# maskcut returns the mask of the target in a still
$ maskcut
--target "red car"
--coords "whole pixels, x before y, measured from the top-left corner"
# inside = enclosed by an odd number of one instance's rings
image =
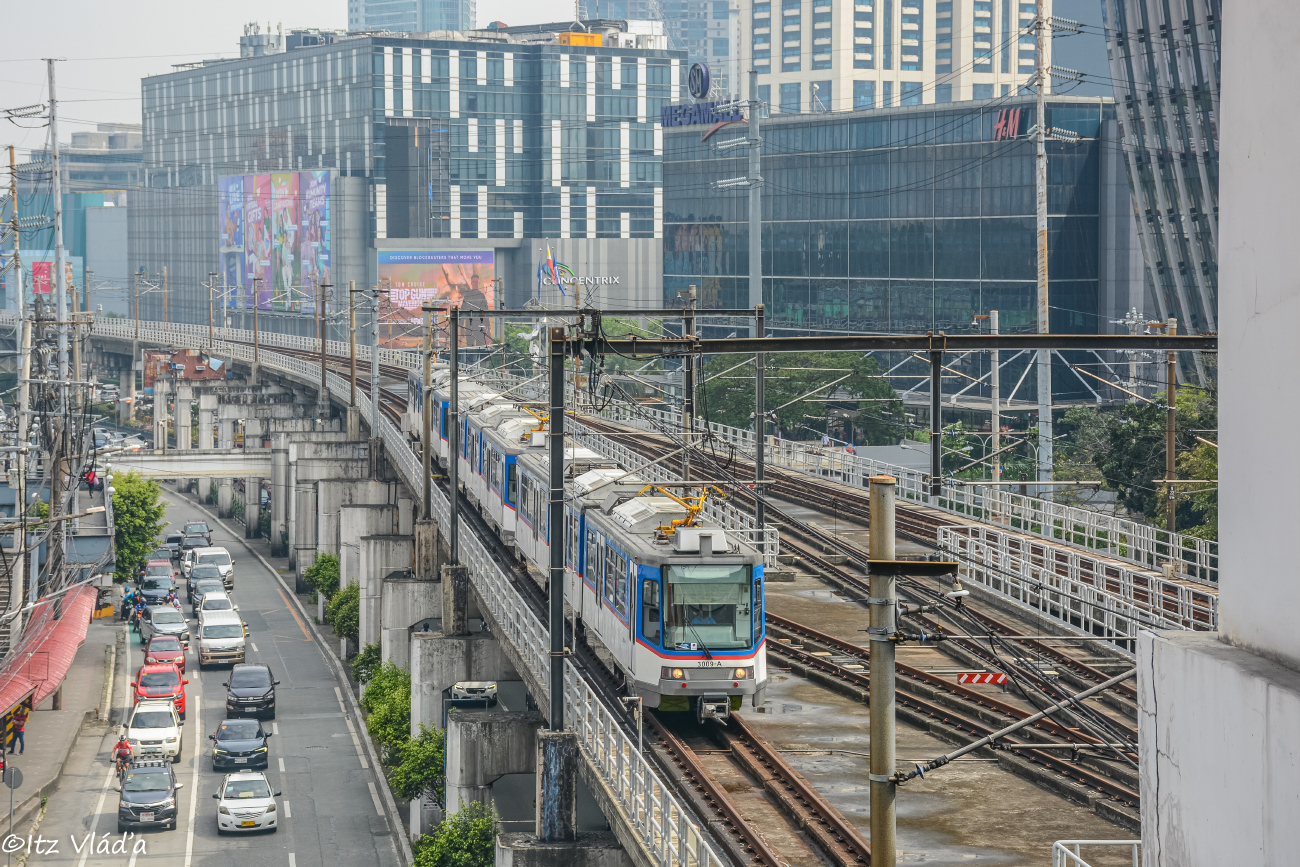
[[[170,634],[158,634],[151,637],[147,645],[144,649],[144,661],[146,665],[157,664],[174,664],[183,675],[186,670],[186,654],[178,636]]]
[[[179,570],[172,564],[170,560],[158,559],[151,559],[146,563],[141,577],[169,577],[174,580],[179,577]]]
[[[189,681],[182,677],[180,670],[174,663],[159,663],[157,664],[145,664],[141,669],[136,679],[131,682],[134,692],[135,704],[145,699],[173,699],[179,717],[183,720],[186,714],[186,698],[184,686]]]

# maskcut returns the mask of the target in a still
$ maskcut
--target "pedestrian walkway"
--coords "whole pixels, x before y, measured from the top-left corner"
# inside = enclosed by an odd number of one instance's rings
[[[85,641],[76,654],[63,685],[61,710],[53,710],[53,696],[47,698],[33,710],[27,723],[24,753],[4,756],[9,766],[20,768],[24,783],[15,793],[15,827],[28,821],[39,809],[41,798],[52,794],[58,786],[78,734],[84,729],[108,729],[110,722],[101,706],[107,673],[106,646],[116,646],[122,626],[114,617],[91,622]],[[119,646],[115,677],[115,694],[121,697],[120,680],[128,671],[128,654]],[[121,724],[123,710],[116,706],[111,719],[113,725]],[[2,805],[6,814],[9,807],[6,803]]]

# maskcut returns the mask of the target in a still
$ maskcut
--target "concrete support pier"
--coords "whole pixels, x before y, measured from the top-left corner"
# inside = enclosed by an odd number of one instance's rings
[[[535,800],[537,837],[545,842],[571,842],[577,838],[577,812],[576,801],[579,754],[577,735],[571,731],[538,730],[536,745],[536,785]]]
[[[572,842],[555,843],[539,841],[534,835],[523,833],[507,833],[497,836],[494,857],[495,867],[633,867],[633,862],[616,838],[607,834],[583,834]]]
[[[446,739],[446,801],[448,815],[456,815],[468,804],[476,802],[491,805],[491,785],[505,775],[533,773],[536,767],[535,732],[544,723],[538,712],[496,711],[455,712],[449,715]]]
[[[485,632],[456,637],[434,632],[416,632],[411,635],[410,666],[412,681],[412,735],[418,734],[419,726],[442,728],[442,702],[453,684],[462,681],[487,680],[500,682],[521,680],[520,676],[509,661],[500,641]]]

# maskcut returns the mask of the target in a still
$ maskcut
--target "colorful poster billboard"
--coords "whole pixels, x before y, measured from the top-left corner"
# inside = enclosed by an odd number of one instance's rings
[[[239,296],[245,286],[244,215],[244,187],[242,176],[220,178],[218,186],[220,239],[219,254],[225,289],[225,304],[230,307],[238,306]]]
[[[306,313],[316,313],[317,288],[323,284],[331,284],[330,211],[330,175],[328,171],[312,171],[299,173],[299,189],[301,198],[299,244],[300,285],[305,296],[302,311]]]
[[[495,309],[494,254],[493,250],[479,251],[445,250],[439,251],[404,251],[378,250],[377,255],[377,274],[380,286],[388,288],[388,301],[396,310],[409,311],[409,319],[421,318],[420,307],[426,303],[443,303],[460,306],[463,310],[480,309]],[[482,329],[466,329],[465,345],[480,345],[488,342],[488,333]]]
[[[244,176],[245,202],[245,307],[251,309],[255,304],[260,309],[270,309],[270,301],[274,287],[272,279],[272,198],[271,175]]]
[[[298,262],[299,258],[298,239],[299,190],[297,173],[276,173],[271,175],[272,203],[272,245],[271,254],[273,286],[271,308],[280,311],[299,309],[300,289],[297,282],[299,277]]]
[[[31,266],[32,275],[31,284],[33,295],[39,294],[48,295],[52,293],[53,273],[53,262],[33,262]]]

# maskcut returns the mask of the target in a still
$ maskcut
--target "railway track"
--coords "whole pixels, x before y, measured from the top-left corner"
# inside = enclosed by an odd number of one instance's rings
[[[734,756],[738,772],[755,780],[778,820],[790,822],[793,837],[806,836],[814,864],[825,858],[838,867],[870,864],[869,846],[856,829],[807,782],[778,752],[734,715],[725,730],[718,726],[727,753]],[[650,741],[652,758],[681,789],[738,867],[789,867],[790,858],[779,856],[766,842],[758,824],[774,821],[761,807],[742,808],[706,767],[700,756],[672,729],[698,727],[694,722],[683,719],[665,721],[652,713],[645,716],[656,738]],[[549,617],[546,590],[499,540],[473,505],[462,497],[460,513],[488,543],[495,559],[506,568],[517,590],[543,622]],[[610,707],[621,709],[620,724],[628,734],[635,735],[636,723],[621,700],[624,692],[621,677],[610,671],[579,630],[577,636],[566,623],[566,641],[579,668],[600,691]],[[407,396],[379,384],[379,410],[394,422],[407,407]],[[407,370],[390,365],[380,365],[381,376],[404,380]],[[281,352],[316,359],[317,355],[308,351],[276,349]],[[327,367],[347,369],[348,364],[328,359]],[[358,389],[369,395],[371,383],[358,380]],[[449,485],[443,477],[435,482],[450,497]]]

